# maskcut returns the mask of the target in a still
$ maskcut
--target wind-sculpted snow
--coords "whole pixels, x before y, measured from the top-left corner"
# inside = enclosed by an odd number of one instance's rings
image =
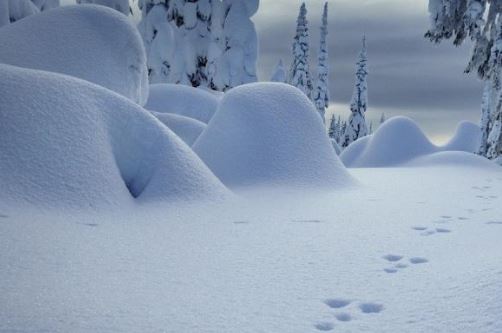
[[[455,134],[445,146],[434,146],[414,121],[406,117],[394,117],[385,122],[374,134],[358,140],[345,149],[340,157],[344,164],[348,167],[385,167],[402,165],[418,158],[434,154],[431,158],[426,158],[418,164],[434,165],[434,162],[441,164],[450,161],[450,157],[454,155],[454,159],[459,165],[464,157],[467,165],[480,160],[472,156],[479,144],[481,132],[479,126],[469,122],[460,123]],[[465,152],[465,154],[447,154],[443,156],[440,152],[455,152]]]
[[[161,113],[152,111],[152,114],[181,138],[184,142],[190,146],[193,144],[205,129],[207,125],[200,121],[187,117],[175,114],[167,113]]]
[[[148,80],[145,53],[141,38],[137,30],[128,18],[114,10],[103,6],[89,5],[61,7],[28,17],[15,23],[2,28],[0,32],[0,63],[66,74],[95,83],[118,93],[137,103],[144,104],[148,96]]]
[[[468,121],[464,121],[458,124],[456,131],[454,135],[447,144],[440,148],[445,151],[463,151],[472,153],[477,152],[480,146],[481,135],[481,131],[480,126]]]
[[[157,112],[178,114],[187,117],[195,119],[207,124],[215,113],[219,102],[219,97],[211,92],[182,85],[168,84],[155,84],[150,86],[150,92],[148,101],[145,106],[146,109]]]
[[[56,206],[86,208],[98,207],[107,208],[113,206],[125,208],[136,199],[140,202],[165,202],[175,200],[187,200],[221,198],[227,194],[227,190],[190,149],[166,127],[161,125],[150,113],[120,95],[86,81],[59,74],[19,68],[0,64],[0,152],[0,202],[50,207]]]
[[[237,87],[226,93],[222,100],[217,112],[206,129],[193,146],[195,151],[218,177],[229,187],[238,187],[258,185],[265,186],[315,187],[332,189],[351,183],[351,178],[338,158],[325,132],[322,122],[313,105],[301,91],[289,85],[278,83],[256,83]]]

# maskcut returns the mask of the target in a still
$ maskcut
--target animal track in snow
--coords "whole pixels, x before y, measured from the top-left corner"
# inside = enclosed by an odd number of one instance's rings
[[[411,228],[414,230],[419,231],[424,231],[428,229],[427,227],[417,226]]]
[[[488,225],[502,225],[502,221],[490,221],[485,223]]]
[[[329,331],[333,330],[334,326],[334,324],[329,322],[320,322],[314,325],[314,326],[317,330],[322,331]]]
[[[248,224],[251,222],[247,221],[235,221],[232,223],[238,225],[243,224]]]
[[[414,257],[409,259],[410,263],[415,264],[419,264],[428,263],[428,259],[421,257]]]
[[[380,313],[384,308],[385,307],[381,304],[375,303],[361,303],[359,306],[359,308],[363,313],[367,314]]]
[[[323,302],[328,306],[333,309],[338,309],[343,308],[351,304],[351,300],[340,298],[336,298],[332,299],[328,299]]]
[[[335,318],[339,321],[343,322],[347,322],[352,320],[352,316],[348,313],[344,313],[346,312],[342,313],[339,313],[335,315]]]
[[[294,223],[322,223],[323,221],[319,219],[294,219],[290,221]]]
[[[437,228],[435,229],[437,233],[450,233],[451,231],[451,230],[443,228]]]
[[[383,255],[383,260],[384,259],[390,262],[395,262],[399,261],[404,257],[400,255],[389,254],[384,256]]]
[[[0,212],[0,218],[9,218],[9,216],[4,214],[1,214]]]

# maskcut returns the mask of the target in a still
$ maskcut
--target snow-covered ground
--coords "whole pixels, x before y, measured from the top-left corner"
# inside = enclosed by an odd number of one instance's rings
[[[349,190],[320,194],[287,195],[240,193],[240,199],[216,204],[166,208],[151,207],[131,212],[109,212],[109,216],[29,213],[12,208],[0,211],[0,331],[47,332],[314,332],[318,331],[365,332],[501,332],[502,282],[502,172],[498,169],[456,166],[444,168],[353,169],[352,173],[362,184]]]
[[[410,118],[389,119],[376,133],[349,146],[338,159],[313,104],[296,88],[277,83],[257,83],[238,87],[224,94],[171,85],[146,86],[146,60],[136,27],[117,12],[97,6],[66,7],[33,16],[0,29],[0,40],[10,47],[0,51],[0,261],[0,332],[252,332],[502,332],[502,168],[472,153],[480,137],[476,124],[461,123],[454,138],[444,147],[435,147]],[[255,2],[246,2],[246,11],[253,12]],[[120,33],[101,33],[105,26]],[[373,168],[347,169],[348,165]]]

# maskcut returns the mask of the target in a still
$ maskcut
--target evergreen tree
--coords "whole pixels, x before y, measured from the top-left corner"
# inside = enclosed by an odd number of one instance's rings
[[[382,125],[386,120],[385,113],[382,112],[380,119],[380,125]]]
[[[25,17],[35,14],[39,13],[42,11],[54,8],[59,6],[59,0],[0,0],[0,27],[8,24],[13,23]]]
[[[353,96],[350,107],[351,112],[346,129],[345,129],[343,137],[342,147],[346,147],[356,140],[365,136],[368,134],[368,130],[365,117],[368,102],[367,91],[367,78],[368,74],[367,63],[367,57],[366,38],[363,36],[363,43],[361,52],[360,52],[356,68],[356,79]]]
[[[281,58],[275,69],[271,77],[270,81],[273,82],[282,82],[282,83],[286,82],[286,71],[282,60]]]
[[[328,136],[333,139],[335,139],[336,135],[336,129],[337,121],[335,115],[331,115],[333,116],[330,119],[330,123],[328,131]]]
[[[168,0],[141,0],[137,3],[141,12],[141,19],[138,28],[142,36],[145,47],[147,58],[147,63],[150,83],[162,83],[171,82],[171,70],[173,66],[173,61],[175,50],[175,41],[173,29],[167,19],[168,5]]]
[[[502,9],[502,3],[498,0],[429,0],[429,10],[431,18],[431,27],[425,36],[434,42],[439,42],[445,39],[453,39],[454,45],[460,45],[467,37],[474,42],[471,58],[466,69],[466,73],[475,72],[485,83],[485,90],[483,95],[481,125],[483,131],[479,153],[491,159],[495,159],[502,155],[502,151],[498,147],[502,146],[502,137],[497,133],[502,126],[502,121],[499,116],[502,106],[500,102],[502,91],[500,81],[500,69],[502,65],[502,60],[500,54],[502,50],[502,40],[500,32]]]
[[[328,76],[329,74],[327,41],[326,41],[328,33],[328,5],[327,1],[324,5],[321,28],[320,31],[320,44],[318,58],[318,64],[316,86],[313,92],[313,101],[323,121],[325,121],[325,112],[329,104]]]
[[[309,41],[308,22],[306,17],[307,11],[305,3],[302,3],[297,21],[297,26],[292,49],[293,57],[293,61],[290,69],[288,83],[298,88],[310,98],[313,90],[309,65]]]

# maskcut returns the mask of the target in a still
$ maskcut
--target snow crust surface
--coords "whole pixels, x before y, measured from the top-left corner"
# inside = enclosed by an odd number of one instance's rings
[[[216,113],[206,129],[193,146],[194,150],[217,176],[229,187],[241,187],[255,185],[273,184],[287,186],[335,188],[351,184],[351,178],[338,158],[325,131],[324,126],[313,105],[300,90],[282,83],[253,83],[235,88],[226,93],[221,102]]]
[[[3,156],[0,160],[0,202],[51,207],[104,208],[118,206],[128,207],[136,197],[138,202],[148,202],[221,198],[227,194],[226,189],[191,150],[173,133],[159,122],[148,112],[129,100],[111,91],[83,80],[54,73],[19,68],[0,64],[0,150]]]
[[[148,97],[148,79],[145,53],[141,37],[133,24],[128,18],[114,10],[103,6],[91,5],[76,5],[56,8],[28,17],[0,29],[0,62],[21,67],[50,71],[69,75],[92,82],[114,91],[140,104],[144,104]]]
[[[187,117],[192,118],[207,124],[215,113],[219,102],[219,96],[204,90],[181,85],[171,84],[154,84],[150,86],[150,92],[148,101],[145,106],[146,109],[157,112],[178,114]]]

